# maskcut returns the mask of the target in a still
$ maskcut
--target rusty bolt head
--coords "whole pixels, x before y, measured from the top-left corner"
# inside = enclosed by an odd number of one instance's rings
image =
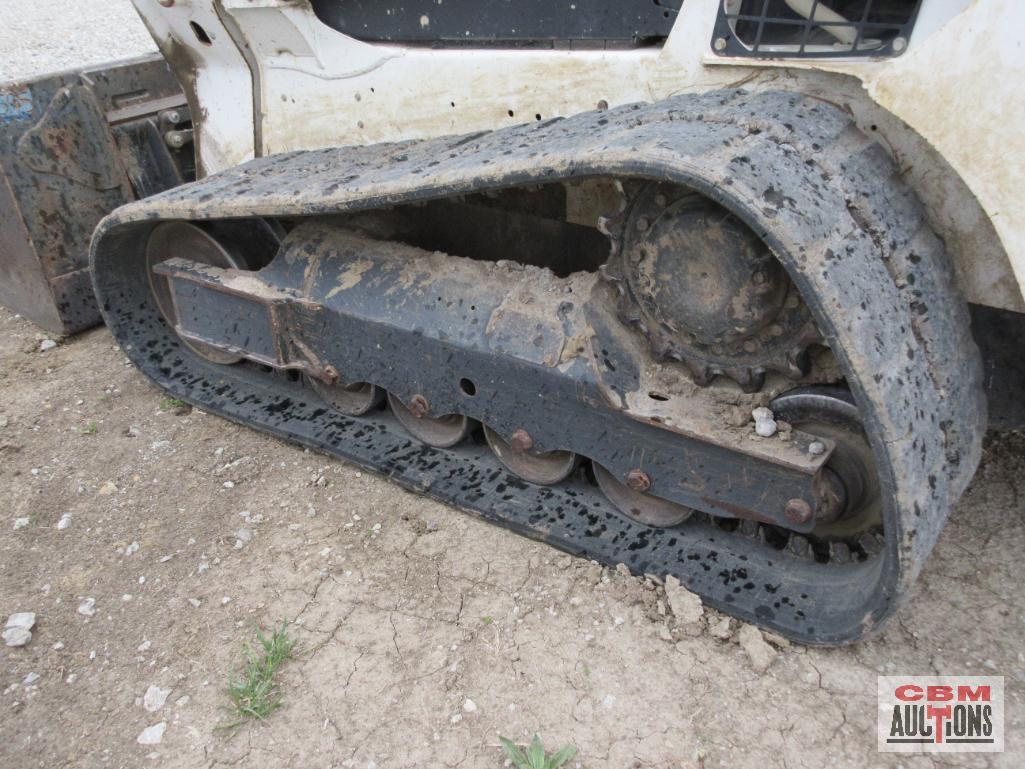
[[[645,492],[651,487],[651,481],[649,476],[642,469],[633,469],[628,474],[626,479],[627,485],[630,489],[640,492]]]
[[[813,513],[810,504],[804,500],[795,498],[788,501],[785,507],[784,514],[788,521],[797,524],[803,524],[808,522],[812,517]]]
[[[509,442],[511,449],[517,453],[524,453],[530,450],[534,444],[532,437],[523,429],[519,427],[512,435]]]
[[[335,384],[340,379],[339,374],[336,368],[328,364],[323,370],[320,379],[328,384]]]
[[[420,394],[415,394],[410,400],[408,407],[411,413],[417,418],[423,418],[429,412],[429,405],[425,397]]]

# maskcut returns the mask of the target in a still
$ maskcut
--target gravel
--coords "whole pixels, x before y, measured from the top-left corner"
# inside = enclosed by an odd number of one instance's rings
[[[747,655],[753,668],[760,673],[766,671],[776,658],[777,652],[771,645],[766,642],[760,630],[753,625],[743,624],[740,629],[738,635],[738,641],[741,647]]]
[[[146,711],[151,712],[156,712],[162,709],[172,689],[162,688],[152,685],[147,689],[143,698],[143,706]]]
[[[153,745],[160,744],[167,726],[167,722],[161,722],[145,729],[139,734],[136,740],[140,745]]]
[[[0,48],[4,53],[0,60],[0,81],[16,80],[49,72],[103,63],[119,58],[142,55],[156,50],[154,43],[128,0],[67,0],[27,3],[20,0],[0,0]],[[83,27],[88,28],[88,34],[82,34]]]
[[[2,636],[6,646],[11,647],[21,647],[26,645],[31,641],[32,635],[31,631],[36,621],[36,615],[32,612],[15,612],[8,617]]]

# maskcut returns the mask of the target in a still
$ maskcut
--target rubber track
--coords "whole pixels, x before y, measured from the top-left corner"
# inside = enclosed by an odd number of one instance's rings
[[[920,203],[899,179],[891,159],[833,105],[798,94],[731,90],[686,96],[490,132],[418,142],[300,152],[268,157],[117,210],[100,224],[92,242],[94,281],[105,319],[134,362],[157,384],[205,409],[385,472],[398,481],[561,548],[611,563],[623,561],[637,571],[674,573],[713,606],[809,643],[844,643],[874,631],[906,594],[979,461],[985,422],[980,360],[969,334],[968,316],[939,239],[928,229]],[[328,413],[312,394],[280,377],[209,366],[182,348],[160,320],[145,288],[140,256],[147,232],[158,220],[314,216],[520,185],[597,175],[637,176],[691,186],[721,203],[763,236],[798,285],[847,375],[873,445],[885,498],[885,542],[878,556],[846,565],[818,564],[695,520],[668,532],[627,523],[582,482],[546,489],[532,488],[511,478],[478,446],[443,452],[411,444],[386,413],[362,422]]]

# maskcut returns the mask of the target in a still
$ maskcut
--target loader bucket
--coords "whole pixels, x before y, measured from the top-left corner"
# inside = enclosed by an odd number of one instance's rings
[[[195,177],[187,109],[183,92],[162,57],[155,55],[95,67],[50,74],[34,79],[0,85],[0,303],[54,334],[71,334],[102,322],[88,273],[89,240],[98,221],[120,205],[176,185]]]

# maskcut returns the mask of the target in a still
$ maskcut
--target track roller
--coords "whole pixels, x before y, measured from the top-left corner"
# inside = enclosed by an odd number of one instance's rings
[[[388,403],[399,422],[414,437],[423,443],[436,448],[449,448],[455,446],[467,437],[471,429],[471,419],[458,414],[451,414],[438,417],[426,416],[426,402],[421,396],[414,396],[408,406],[392,393],[387,394]]]
[[[345,383],[339,382],[329,384],[315,377],[307,376],[306,381],[315,392],[329,405],[336,411],[349,416],[361,416],[377,408],[384,401],[384,392],[381,388],[366,382]]]
[[[538,485],[551,485],[565,480],[574,470],[578,462],[578,456],[571,451],[557,450],[545,452],[531,452],[532,440],[523,430],[517,430],[508,442],[493,430],[485,425],[484,432],[488,444],[496,456],[510,472],[528,482]]]
[[[603,493],[623,515],[635,521],[649,526],[666,528],[678,525],[691,516],[693,512],[690,508],[671,502],[635,489],[622,482],[600,465],[594,463],[593,470],[598,484]],[[637,486],[644,486],[643,479],[638,479]]]

